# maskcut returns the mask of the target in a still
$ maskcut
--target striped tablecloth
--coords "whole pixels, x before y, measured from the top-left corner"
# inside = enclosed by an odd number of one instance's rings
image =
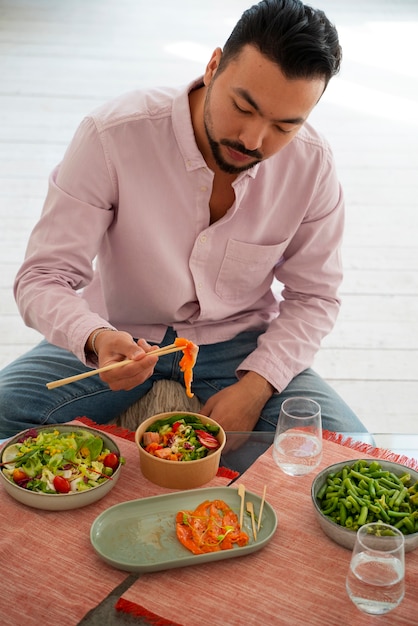
[[[128,573],[114,569],[103,562],[95,553],[90,543],[90,527],[97,516],[106,509],[118,503],[139,498],[170,493],[170,490],[159,488],[143,478],[140,472],[138,451],[131,432],[112,426],[99,426],[84,417],[72,423],[77,424],[83,423],[107,432],[116,442],[126,460],[118,482],[109,494],[98,502],[83,508],[70,511],[56,512],[43,511],[27,507],[17,502],[0,487],[0,626],[17,626],[37,624],[44,626],[75,626],[90,610],[94,608],[119,584],[127,577]],[[208,486],[226,486],[235,475],[221,469],[218,475]]]
[[[400,606],[386,616],[374,617],[364,615],[350,601],[345,590],[345,579],[349,564],[351,552],[332,542],[320,529],[313,513],[310,492],[313,475],[298,478],[285,476],[274,464],[270,448],[239,479],[248,490],[260,494],[267,483],[267,500],[276,511],[279,521],[278,528],[271,542],[261,550],[248,556],[156,573],[142,575],[123,595],[115,607],[120,611],[147,618],[151,623],[160,625],[203,626],[288,626],[368,626],[372,624],[387,626],[418,624],[417,594],[418,576],[418,550],[406,554],[406,595]],[[326,432],[321,469],[333,463],[350,459],[374,457],[400,461],[416,468],[417,462],[365,445],[341,440]]]

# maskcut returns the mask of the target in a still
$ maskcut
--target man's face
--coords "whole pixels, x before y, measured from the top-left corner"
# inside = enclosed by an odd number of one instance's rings
[[[219,168],[226,173],[237,174],[252,167],[257,163],[273,155],[287,145],[294,137],[323,93],[326,81],[320,78],[288,80],[277,65],[264,56],[254,46],[245,46],[237,57],[229,62],[225,68],[217,75],[217,69],[222,52],[218,49],[214,52],[205,74],[205,82],[207,89],[204,107],[204,126],[212,157]]]

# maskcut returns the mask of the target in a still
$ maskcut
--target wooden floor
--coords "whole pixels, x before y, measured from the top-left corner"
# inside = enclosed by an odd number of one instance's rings
[[[331,84],[311,118],[332,142],[347,200],[347,217],[344,257],[346,272],[342,291],[343,307],[335,329],[326,339],[316,361],[316,368],[343,396],[371,430],[381,432],[418,432],[418,71],[417,67],[418,4],[416,0],[319,0],[313,4],[321,6],[338,27],[344,51],[343,71]],[[78,123],[94,106],[124,91],[143,86],[185,83],[202,72],[213,48],[222,45],[233,24],[250,2],[241,0],[162,0],[153,3],[145,0],[0,0],[0,368],[38,341],[39,335],[21,322],[12,295],[12,280],[23,258],[27,238],[41,210],[49,172],[60,159]]]

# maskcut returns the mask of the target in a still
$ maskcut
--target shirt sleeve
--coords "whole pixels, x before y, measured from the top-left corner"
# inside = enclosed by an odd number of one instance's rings
[[[344,202],[342,190],[337,178],[332,155],[329,151],[323,165],[306,216],[295,233],[276,269],[275,276],[282,286],[279,316],[271,322],[268,328],[259,338],[258,347],[241,364],[237,371],[238,378],[249,370],[257,372],[271,383],[278,392],[282,391],[296,375],[311,366],[322,340],[334,327],[340,307],[338,292],[343,277],[342,270],[341,247],[344,224]]]
[[[93,262],[104,234],[113,220],[116,197],[115,185],[93,120],[87,117],[79,127],[60,165],[51,173],[48,192],[40,219],[30,236],[24,262],[16,277],[14,291],[18,307],[25,323],[41,332],[49,342],[73,352],[81,361],[86,362],[84,347],[89,334],[98,327],[110,324],[88,308],[88,304],[79,296],[80,292],[93,278]]]

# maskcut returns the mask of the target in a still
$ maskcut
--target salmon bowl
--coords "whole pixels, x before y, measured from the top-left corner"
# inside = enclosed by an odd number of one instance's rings
[[[140,469],[145,478],[162,487],[183,490],[197,488],[209,482],[215,477],[219,468],[221,454],[226,442],[226,434],[222,427],[214,420],[198,413],[179,411],[158,414],[150,417],[140,424],[135,433],[135,440],[139,454]]]

